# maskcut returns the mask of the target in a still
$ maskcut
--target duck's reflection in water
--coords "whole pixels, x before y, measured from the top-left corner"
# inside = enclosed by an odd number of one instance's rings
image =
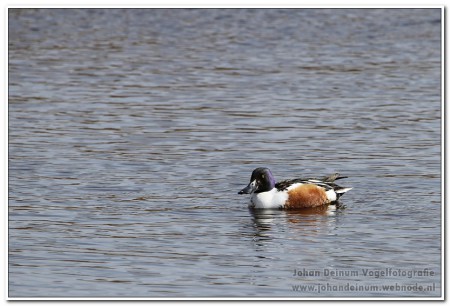
[[[250,210],[253,219],[254,237],[254,241],[269,240],[277,237],[282,238],[283,236],[288,239],[299,236],[307,236],[316,235],[322,233],[329,233],[335,229],[339,212],[344,209],[344,205],[327,205],[323,206],[298,210]]]

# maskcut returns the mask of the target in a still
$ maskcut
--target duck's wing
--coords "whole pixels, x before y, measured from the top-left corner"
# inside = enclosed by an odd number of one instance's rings
[[[335,173],[333,174],[332,174],[328,176],[326,176],[320,179],[321,181],[326,182],[335,182],[333,181],[346,178],[348,177],[342,176],[341,177],[339,173]]]
[[[297,183],[308,184],[313,184],[322,187],[327,191],[332,189],[336,191],[342,189],[346,189],[345,187],[341,187],[334,183],[335,180],[347,178],[342,176],[341,177],[339,173],[335,173],[321,178],[301,178],[281,181],[275,184],[276,188],[281,191],[286,190],[290,186]]]
[[[280,191],[286,190],[287,188],[296,183],[303,183],[303,179],[293,179],[289,180],[285,180],[278,182],[275,184],[275,188],[276,188]]]
[[[338,186],[337,185],[333,183],[325,182],[323,180],[314,178],[297,178],[299,179],[294,179],[281,181],[275,184],[275,187],[280,191],[282,191],[288,189],[291,185],[299,183],[304,184],[313,184],[324,188],[327,190],[333,189],[334,185]]]

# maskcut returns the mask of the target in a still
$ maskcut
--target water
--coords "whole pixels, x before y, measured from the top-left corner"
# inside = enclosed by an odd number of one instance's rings
[[[9,9],[9,297],[318,297],[341,296],[368,297],[441,296],[441,142],[441,11],[437,9],[269,9],[245,10],[122,9]],[[290,212],[278,211],[253,213],[247,209],[248,198],[237,194],[248,182],[253,169],[260,166],[270,167],[277,180],[339,172],[348,177],[341,185],[355,187],[341,199],[345,209]],[[427,291],[419,290],[412,285],[433,286]],[[298,284],[313,287],[294,290]],[[364,286],[350,291],[349,285]],[[389,274],[373,276],[387,269]],[[424,275],[407,276],[418,271]],[[380,286],[394,286],[394,291]]]

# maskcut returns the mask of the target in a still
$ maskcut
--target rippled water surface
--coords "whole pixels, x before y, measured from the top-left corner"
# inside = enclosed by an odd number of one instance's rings
[[[441,292],[441,157],[441,11],[437,9],[326,9],[190,10],[178,9],[9,9],[9,297],[213,297],[440,296]],[[269,166],[277,179],[326,175],[337,171],[348,177],[341,185],[355,187],[341,199],[345,209],[326,208],[314,211],[251,212],[247,208],[248,198],[236,193],[247,184],[253,168]]]

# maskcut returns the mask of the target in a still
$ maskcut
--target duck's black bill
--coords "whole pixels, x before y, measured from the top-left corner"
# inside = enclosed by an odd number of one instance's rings
[[[249,185],[237,193],[240,194],[249,194],[253,192],[254,186],[251,182]]]

